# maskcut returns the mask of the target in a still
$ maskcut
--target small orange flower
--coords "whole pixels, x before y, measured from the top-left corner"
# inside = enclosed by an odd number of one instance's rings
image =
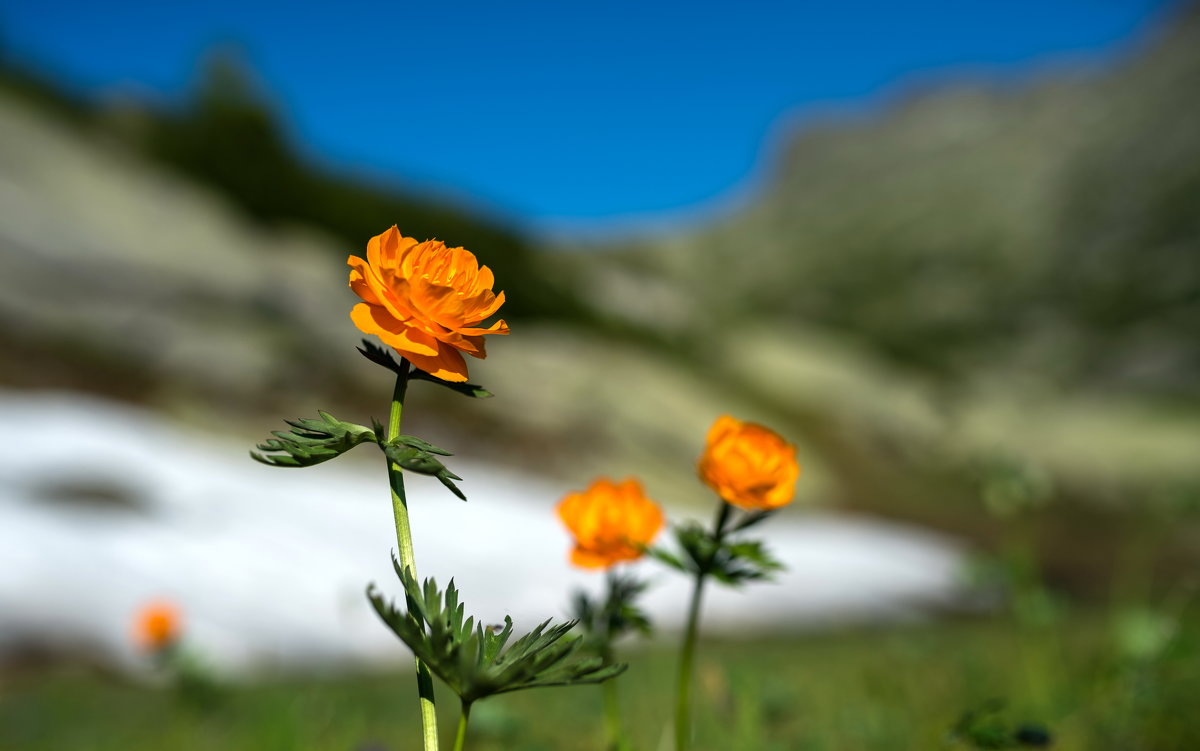
[[[159,651],[171,645],[179,638],[181,631],[181,616],[179,611],[172,603],[164,601],[155,601],[146,605],[138,612],[134,626],[134,639],[137,644],[148,651]]]
[[[363,301],[352,308],[351,317],[356,326],[365,333],[376,335],[419,369],[444,380],[466,382],[468,370],[462,352],[481,359],[486,356],[483,334],[509,334],[508,325],[502,320],[485,329],[476,325],[495,313],[504,302],[504,293],[493,294],[494,276],[487,266],[479,266],[475,255],[461,247],[449,248],[436,239],[422,242],[404,236],[394,227],[368,241],[366,260],[353,255],[348,258],[350,269],[349,286]]]
[[[800,473],[795,447],[773,431],[760,425],[741,421],[727,415],[719,418],[709,430],[705,448],[698,465],[699,477],[725,501],[747,511],[764,511],[778,508],[792,501],[796,481]]]
[[[585,568],[608,568],[619,562],[635,560],[643,554],[642,548],[651,543],[665,521],[659,506],[645,496],[641,483],[631,478],[618,483],[600,477],[584,492],[568,494],[557,506],[558,515],[576,539],[571,555],[572,564]]]

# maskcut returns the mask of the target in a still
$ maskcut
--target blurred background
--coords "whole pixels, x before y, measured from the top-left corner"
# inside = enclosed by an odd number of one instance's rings
[[[599,587],[598,577],[570,571],[553,503],[598,475],[639,477],[675,519],[708,517],[712,500],[693,475],[707,426],[725,412],[773,427],[798,445],[803,470],[797,501],[761,532],[789,569],[776,584],[714,594],[707,607],[712,641],[701,668],[699,749],[1001,748],[1021,730],[1047,730],[1062,749],[1197,749],[1200,737],[1189,706],[1199,688],[1195,592],[1200,531],[1200,5],[1162,0],[951,3],[555,3],[300,7],[278,3],[5,3],[0,8],[0,407],[8,438],[0,455],[0,748],[400,748],[415,715],[405,654],[368,609],[361,590],[369,579],[397,592],[386,553],[394,542],[381,461],[367,449],[315,469],[287,472],[252,464],[245,452],[283,421],[325,409],[356,423],[384,417],[391,376],[357,355],[345,258],[393,223],[406,235],[465,246],[494,270],[513,335],[494,339],[470,375],[498,396],[481,402],[414,386],[404,429],[449,449],[470,504],[414,479],[414,526],[421,573],[457,579],[472,610],[527,626],[564,613],[572,586]],[[592,690],[501,698],[474,716],[481,749],[598,748],[600,721]],[[644,563],[659,639],[630,647],[629,713],[637,747],[656,748],[669,711],[672,631],[681,622],[684,584]],[[174,690],[130,636],[138,608],[157,598],[176,603],[206,690]]]

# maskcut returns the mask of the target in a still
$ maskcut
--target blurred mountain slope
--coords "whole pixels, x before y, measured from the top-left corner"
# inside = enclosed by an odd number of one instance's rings
[[[486,249],[500,284],[509,290],[508,317],[573,316],[583,315],[557,280],[548,277],[532,243],[494,215],[488,217],[479,207],[460,207],[447,199],[422,196],[418,190],[334,169],[306,156],[294,142],[271,97],[233,50],[217,50],[208,56],[200,69],[197,85],[182,104],[172,105],[119,93],[97,98],[74,96],[55,82],[11,61],[0,65],[0,90],[77,128],[84,136],[103,139],[109,147],[138,156],[223,196],[236,211],[266,230],[297,223],[316,228],[352,248],[394,223],[412,237],[441,239],[452,245]]]
[[[82,137],[76,129],[27,109],[0,94],[0,340],[5,350],[0,376],[7,384],[72,387],[152,401],[174,388],[191,400],[215,399],[227,405],[244,404],[295,381],[287,374],[301,367],[305,386],[341,379],[320,353],[353,327],[326,314],[342,291],[323,282],[340,273],[332,239],[311,231],[265,231],[238,220],[225,201],[181,179],[132,158],[102,139]]]
[[[590,300],[619,314],[613,289],[636,283],[658,307],[643,304],[625,313],[645,324],[669,327],[699,350],[708,350],[712,331],[736,329],[747,319],[821,326],[866,344],[906,368],[942,377],[950,385],[986,369],[1029,370],[1066,387],[1200,397],[1200,173],[1200,6],[1192,5],[1131,59],[1105,71],[1066,71],[1025,84],[952,84],[910,94],[883,117],[828,118],[799,132],[786,149],[762,198],[736,216],[684,236],[640,242],[596,260]]]

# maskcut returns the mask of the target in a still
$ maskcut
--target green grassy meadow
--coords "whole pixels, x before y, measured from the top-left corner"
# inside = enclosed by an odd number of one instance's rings
[[[1002,617],[958,619],[920,624],[703,643],[697,670],[695,750],[784,750],[1007,748],[1001,738],[1025,723],[1049,729],[1055,750],[1171,751],[1200,748],[1200,728],[1193,705],[1200,685],[1200,614],[1192,610],[1165,631],[1134,610],[1117,619],[1102,611],[1075,612],[1048,626],[1021,625]],[[408,673],[280,678],[227,686],[215,700],[197,702],[170,688],[150,687],[88,673],[52,671],[7,678],[0,693],[0,749],[19,751],[178,749],[184,751],[213,749],[382,751],[415,748],[420,737],[413,683]],[[482,751],[565,751],[603,748],[599,688],[582,687],[565,690],[532,691],[493,698],[475,707],[467,747]],[[619,681],[632,750],[668,748],[675,656],[670,644],[626,651],[631,668]],[[974,747],[952,733],[965,711],[980,710]],[[458,709],[444,690],[440,695],[444,744],[448,744]]]

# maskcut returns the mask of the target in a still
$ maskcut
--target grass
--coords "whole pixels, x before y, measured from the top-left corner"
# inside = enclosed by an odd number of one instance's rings
[[[1145,639],[1116,640],[1112,620],[1104,613],[1079,611],[1048,627],[1020,626],[1004,619],[960,620],[896,627],[704,643],[697,669],[696,751],[857,750],[971,748],[952,739],[950,731],[963,713],[1002,698],[1006,703],[993,719],[1011,728],[1025,722],[1048,726],[1060,750],[1168,751],[1200,748],[1200,723],[1194,722],[1194,697],[1200,693],[1200,614],[1191,613],[1168,644],[1147,650]],[[59,670],[7,680],[0,694],[0,748],[6,751],[174,749],[192,751],[212,749],[381,751],[414,748],[419,734],[413,683],[408,673],[276,679],[230,686],[210,704],[186,701],[182,694],[81,672]],[[593,687],[519,693],[488,700],[474,709],[468,747],[480,751],[562,751],[602,749],[600,691]],[[635,749],[654,751],[668,744],[674,652],[665,644],[630,652],[631,670],[620,679],[624,714]],[[451,732],[457,708],[444,690],[440,694],[444,735]]]

